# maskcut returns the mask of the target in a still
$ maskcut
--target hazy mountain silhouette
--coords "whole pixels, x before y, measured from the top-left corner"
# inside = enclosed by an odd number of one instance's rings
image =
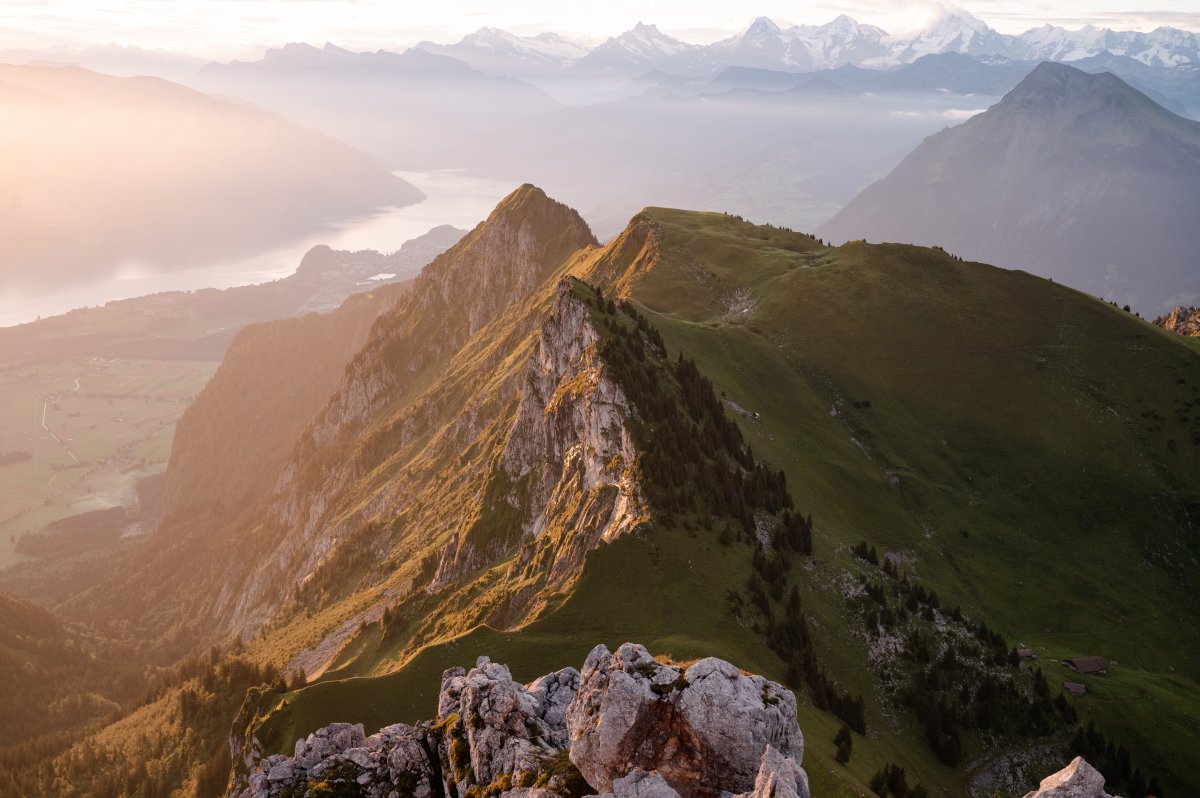
[[[368,213],[379,206],[409,204],[423,199],[422,193],[362,153],[267,112],[223,101],[157,78],[117,78],[80,69],[0,66],[0,174],[5,175],[0,187],[0,274],[5,288],[40,290],[69,283],[114,277],[123,269],[150,271],[185,268],[259,251],[328,224]]]
[[[838,240],[860,238],[942,245],[956,254],[1041,274],[1090,292],[1155,313],[1197,297],[1200,287],[1195,258],[1200,238],[1200,124],[1172,114],[1110,73],[1091,75],[1063,64],[1043,63],[990,110],[927,139],[888,176],[872,185],[820,229],[820,234]]]

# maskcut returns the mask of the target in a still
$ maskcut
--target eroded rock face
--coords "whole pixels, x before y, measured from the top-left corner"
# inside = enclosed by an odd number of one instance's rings
[[[1188,307],[1176,306],[1169,314],[1156,318],[1152,323],[1169,331],[1188,337],[1200,337],[1200,307]]]
[[[1066,768],[1043,779],[1038,790],[1026,794],[1025,798],[1113,798],[1104,791],[1105,780],[1102,774],[1081,757],[1076,757]]]
[[[613,785],[614,791],[610,794],[603,794],[597,798],[679,798],[679,793],[671,787],[661,775],[656,772],[648,773],[640,768],[636,768],[626,776],[614,780]]]
[[[460,711],[468,745],[474,780],[480,784],[489,784],[503,774],[538,770],[542,761],[556,753],[547,739],[552,733],[541,718],[538,698],[521,685],[514,682],[506,666],[481,658],[476,667],[466,676],[460,704]]]
[[[569,744],[569,735],[566,725],[567,711],[578,689],[580,681],[580,672],[573,668],[567,668],[539,678],[530,684],[527,689],[537,702],[537,716],[542,721],[547,732],[546,740],[557,750],[565,750]]]
[[[542,327],[537,348],[528,367],[526,386],[500,462],[512,485],[521,485],[528,498],[521,503],[531,511],[523,521],[524,530],[535,540],[549,534],[563,539],[543,542],[556,548],[550,575],[550,583],[579,568],[587,551],[637,527],[648,516],[643,497],[630,469],[638,454],[626,421],[634,414],[626,396],[609,374],[598,351],[600,336],[592,322],[587,305],[573,295],[570,281],[561,282],[554,310]]]
[[[735,798],[810,798],[807,774],[798,764],[796,759],[785,756],[769,744],[763,754],[753,790]]]
[[[292,758],[275,755],[262,760],[250,773],[247,789],[235,794],[260,798],[296,795],[298,790],[354,782],[368,798],[385,798],[401,787],[412,798],[424,798],[444,794],[440,767],[427,743],[429,727],[400,724],[387,727],[369,737],[365,736],[362,725],[339,723],[324,728],[298,741]]]
[[[796,721],[795,698],[790,691],[761,677],[744,675],[733,665],[715,658],[702,659],[686,668],[658,663],[642,646],[625,643],[615,654],[597,645],[585,663],[578,692],[567,713],[572,761],[589,784],[598,791],[613,792],[615,777],[638,768],[655,770],[684,797],[753,790],[768,744],[785,758],[801,761],[804,742]]]
[[[685,667],[659,663],[641,646],[625,644],[614,654],[600,645],[589,655],[583,674],[570,667],[523,685],[514,681],[508,668],[481,656],[473,669],[453,668],[443,673],[436,720],[412,726],[398,723],[367,737],[361,725],[332,724],[298,741],[292,757],[274,755],[251,762],[249,777],[231,792],[238,798],[280,798],[307,794],[314,790],[353,791],[368,798],[438,798],[486,794],[509,798],[555,798],[578,793],[583,780],[605,798],[687,798],[722,795],[735,798],[809,798],[807,778],[799,763],[803,742],[795,721],[795,700],[791,693],[759,676],[747,676],[725,661],[709,658]]]

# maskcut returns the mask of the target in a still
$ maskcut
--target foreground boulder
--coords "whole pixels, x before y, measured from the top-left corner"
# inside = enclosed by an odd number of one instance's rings
[[[767,746],[772,746],[785,758],[802,759],[803,739],[796,721],[795,695],[781,686],[762,677],[743,675],[735,666],[717,658],[705,658],[685,667],[659,663],[644,647],[626,643],[614,653],[598,645],[585,662],[578,691],[567,712],[571,760],[594,789],[612,793],[615,779],[638,768],[655,771],[683,797],[747,791],[753,789]]]
[[[1104,791],[1105,780],[1102,774],[1081,757],[1076,757],[1066,768],[1043,779],[1038,790],[1027,793],[1024,798],[1113,798]]]
[[[524,685],[514,681],[507,667],[482,657],[470,671],[457,667],[444,672],[435,720],[415,725],[396,724],[367,737],[361,725],[333,724],[297,741],[293,757],[275,755],[250,762],[249,772],[235,778],[231,795],[246,798],[346,794],[377,798],[483,798],[559,798],[595,792],[610,798],[689,798],[724,795],[728,798],[809,798],[807,777],[800,765],[804,742],[795,720],[795,699],[791,692],[759,676],[745,675],[729,663],[710,657],[686,667],[659,663],[643,647],[626,643],[614,654],[600,645],[589,655],[582,674],[570,667]]]

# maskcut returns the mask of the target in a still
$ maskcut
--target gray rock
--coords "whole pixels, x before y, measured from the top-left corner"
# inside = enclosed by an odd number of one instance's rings
[[[355,748],[347,750],[343,755],[345,759],[364,769],[372,767],[374,763],[370,754],[366,748]]]
[[[285,759],[284,760],[272,765],[267,775],[267,781],[274,782],[289,781],[293,778],[294,772],[294,766],[291,760]]]
[[[1043,779],[1038,790],[1027,793],[1025,798],[1113,798],[1104,791],[1105,780],[1102,774],[1081,757],[1076,757],[1067,767]]]
[[[595,790],[613,793],[615,780],[639,768],[657,771],[665,781],[686,798],[702,793],[749,792],[754,786],[768,744],[799,763],[803,752],[803,739],[795,720],[796,704],[792,692],[759,676],[746,676],[729,663],[713,658],[701,660],[686,668],[658,663],[643,647],[627,643],[614,654],[599,645],[591,652],[582,671],[579,688],[567,714],[572,761]]]
[[[460,704],[462,720],[470,750],[472,769],[477,783],[486,785],[502,774],[510,774],[525,770],[538,770],[542,760],[556,752],[545,739],[549,734],[539,716],[539,702],[523,686],[514,682],[507,667],[481,657],[479,665],[467,674]]]
[[[553,747],[560,750],[564,749],[570,744],[566,726],[567,710],[577,691],[580,679],[579,671],[573,668],[567,668],[544,676],[527,685],[526,690],[537,702],[537,716],[545,725],[548,731],[547,742]]]
[[[735,798],[810,798],[807,773],[800,767],[795,758],[785,756],[772,746],[768,745],[763,755],[753,790]]]
[[[415,776],[412,798],[428,798],[433,792],[432,787],[435,781],[440,779],[435,773],[429,755],[426,749],[428,728],[397,725],[381,731],[380,736],[385,742],[382,753],[385,757],[388,779],[393,783],[409,782]]]
[[[454,714],[461,714],[461,704],[460,697],[466,683],[466,672],[461,666],[444,670],[440,689],[437,716],[437,720],[443,720]]]
[[[626,776],[615,780],[613,784],[613,798],[679,798],[679,793],[668,784],[659,773],[655,772],[648,773],[640,768],[636,768]]]

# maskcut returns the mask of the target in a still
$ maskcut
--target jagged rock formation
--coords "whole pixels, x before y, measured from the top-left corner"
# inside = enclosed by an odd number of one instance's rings
[[[1105,779],[1099,772],[1081,757],[1076,757],[1066,768],[1043,779],[1038,790],[1027,793],[1024,798],[1113,798],[1104,791]]]
[[[566,716],[571,739],[571,759],[592,786],[614,792],[613,775],[627,773],[636,767],[654,768],[687,798],[720,790],[748,791],[753,787],[767,743],[787,757],[803,757],[803,738],[795,721],[796,707],[793,693],[759,676],[745,676],[727,662],[714,658],[706,658],[686,667],[660,664],[641,646],[626,644],[613,654],[601,645],[592,651],[583,667],[580,688]]]
[[[1153,324],[1171,332],[1190,337],[1200,337],[1200,307],[1189,307],[1177,306],[1169,313],[1154,319]]]
[[[513,681],[508,668],[482,657],[469,672],[457,667],[444,673],[435,722],[389,726],[368,737],[360,725],[332,724],[297,742],[294,755],[259,758],[235,739],[233,756],[249,768],[236,774],[231,794],[243,798],[334,794],[341,784],[371,798],[502,795],[511,798],[554,798],[592,789],[615,798],[671,798],[738,794],[738,798],[809,798],[807,777],[800,765],[804,741],[795,721],[795,698],[790,691],[759,676],[742,675],[731,663],[710,657],[686,667],[658,663],[642,646],[626,643],[614,655],[601,645],[591,651],[582,674],[569,667],[524,686]]]
[[[527,383],[499,465],[508,479],[522,490],[510,492],[509,501],[529,509],[522,526],[535,540],[545,534],[562,539],[569,530],[554,520],[568,519],[572,540],[559,540],[550,576],[552,582],[580,567],[584,554],[601,540],[609,540],[634,528],[649,516],[631,467],[638,456],[626,422],[633,412],[623,391],[608,375],[598,352],[599,336],[585,304],[573,295],[568,280],[559,284],[555,309],[540,331],[538,346],[527,369]],[[523,568],[541,546],[528,546],[517,563]]]

